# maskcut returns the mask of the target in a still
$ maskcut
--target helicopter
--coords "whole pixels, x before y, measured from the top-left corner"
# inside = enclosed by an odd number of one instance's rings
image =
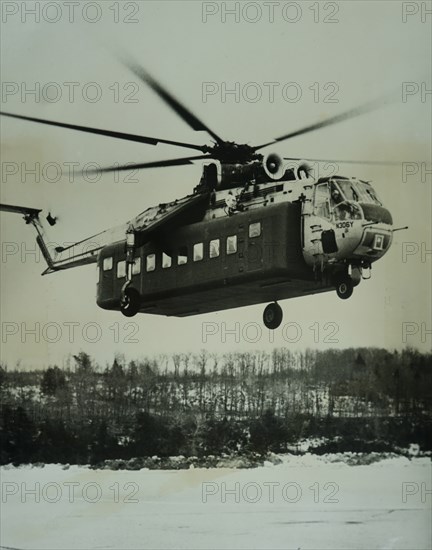
[[[88,264],[97,264],[99,275],[96,304],[103,309],[119,311],[128,318],[140,313],[183,317],[268,302],[263,314],[264,326],[273,330],[280,326],[284,312],[277,301],[335,290],[339,299],[348,299],[362,279],[370,278],[371,265],[384,256],[390,248],[394,231],[405,228],[394,229],[392,215],[382,203],[370,182],[338,175],[314,179],[310,163],[317,160],[283,157],[275,153],[264,155],[260,151],[271,145],[342,122],[380,107],[384,101],[376,100],[256,146],[224,140],[178,100],[171,92],[135,61],[124,62],[136,77],[151,88],[175,113],[195,131],[206,131],[213,140],[211,145],[201,145],[70,124],[5,112],[0,114],[11,118],[150,145],[165,144],[199,151],[200,155],[97,169],[98,173],[188,165],[197,160],[205,160],[200,182],[187,196],[148,208],[121,226],[109,229],[66,247],[49,248],[40,209],[2,204],[0,210],[24,215],[25,222],[36,229],[36,240],[47,264],[43,275]],[[327,161],[373,164],[398,164],[378,161]],[[55,226],[56,219],[48,212],[47,222]]]

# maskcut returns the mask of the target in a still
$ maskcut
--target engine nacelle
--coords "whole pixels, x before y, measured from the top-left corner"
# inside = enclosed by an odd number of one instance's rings
[[[313,169],[312,167],[308,162],[304,161],[300,161],[300,162],[295,172],[297,179],[304,179],[310,177],[311,174]]]
[[[284,176],[285,172],[284,162],[282,158],[278,154],[274,153],[270,153],[262,160],[264,170],[267,176],[274,180],[279,180]]]
[[[307,161],[301,160],[288,159],[284,159],[285,163],[284,168],[292,173],[295,179],[300,180],[305,179],[311,177],[313,169],[311,165]]]
[[[256,160],[252,162],[231,164],[221,162],[217,160],[203,166],[203,174],[200,184],[207,189],[216,189],[220,190],[227,189],[243,185],[249,182],[262,183],[283,179],[292,180],[300,180],[309,177],[312,169],[310,165],[305,162],[300,162],[290,163],[283,159],[277,153],[270,153],[261,160]]]

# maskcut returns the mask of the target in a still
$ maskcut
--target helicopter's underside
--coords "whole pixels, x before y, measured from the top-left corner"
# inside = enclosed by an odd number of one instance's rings
[[[160,315],[184,317],[229,309],[305,296],[334,290],[334,285],[328,282],[324,283],[317,281],[294,280],[280,278],[269,280],[260,280],[248,282],[239,282],[239,284],[221,287],[203,288],[199,291],[196,287],[189,293],[183,293],[176,295],[172,292],[167,295],[156,296],[151,300],[142,300],[139,312]],[[105,309],[120,310],[120,300],[113,300],[108,303],[98,304]]]

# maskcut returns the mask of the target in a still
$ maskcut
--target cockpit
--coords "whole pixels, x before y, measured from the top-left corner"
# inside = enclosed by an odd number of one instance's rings
[[[385,223],[391,225],[392,221],[391,214],[382,204],[370,183],[361,180],[344,178],[340,176],[332,178],[327,178],[319,180],[315,188],[314,205],[314,211],[315,215],[337,222],[345,220],[359,220],[363,219],[375,223]]]

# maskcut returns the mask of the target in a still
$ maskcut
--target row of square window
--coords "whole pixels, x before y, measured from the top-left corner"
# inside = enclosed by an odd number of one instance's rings
[[[229,255],[237,253],[237,235],[226,237],[226,254]],[[209,242],[209,258],[217,258],[220,254],[220,239],[214,239]],[[202,242],[194,244],[193,249],[193,262],[204,260],[204,245]],[[155,271],[156,267],[156,254],[153,253],[146,256],[146,271],[149,272]],[[187,263],[188,259],[187,247],[181,247],[177,256],[177,265],[183,265]],[[249,237],[253,238],[261,235],[261,223],[257,222],[249,225]],[[124,260],[117,263],[117,278],[122,278],[126,276],[126,263]],[[172,257],[162,252],[162,269],[170,268],[172,264]],[[132,268],[132,275],[141,274],[141,258],[136,258]],[[112,269],[113,265],[113,257],[108,257],[103,259],[103,271],[108,271]]]

